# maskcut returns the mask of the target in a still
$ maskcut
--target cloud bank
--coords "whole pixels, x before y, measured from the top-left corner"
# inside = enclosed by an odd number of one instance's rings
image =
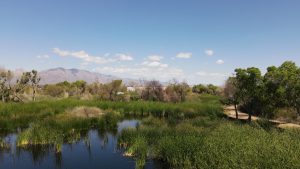
[[[104,64],[113,62],[122,61],[132,61],[133,59],[134,58],[130,55],[119,53],[116,54],[112,56],[110,54],[106,54],[103,56],[93,56],[89,54],[83,50],[79,51],[74,51],[62,50],[58,48],[54,48],[52,52],[62,57],[71,57],[79,59],[85,64],[90,63],[100,64]]]

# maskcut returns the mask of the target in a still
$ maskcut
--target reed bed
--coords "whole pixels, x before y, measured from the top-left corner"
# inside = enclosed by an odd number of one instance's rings
[[[298,158],[300,154],[300,130],[288,130],[280,131],[276,129],[266,129],[258,123],[248,124],[242,124],[230,122],[220,119],[209,119],[195,118],[197,119],[186,120],[182,121],[175,126],[167,124],[168,122],[157,119],[147,119],[143,125],[136,129],[128,129],[123,131],[119,139],[119,145],[122,147],[138,161],[144,161],[148,158],[156,159],[166,163],[172,168],[178,169],[223,168],[227,169],[234,168],[296,168],[300,168],[300,162]],[[139,169],[141,164],[136,164]]]
[[[195,101],[191,101],[187,102],[179,103],[151,102],[143,101],[117,102],[90,100],[67,99],[22,103],[0,103],[0,129],[11,130],[15,130],[18,128],[28,128],[30,124],[40,121],[49,117],[52,117],[73,109],[76,107],[94,107],[98,108],[102,110],[113,110],[119,112],[123,115],[128,117],[133,116],[146,117],[150,115],[157,117],[172,118],[176,119],[193,118],[199,116],[216,116],[214,115],[222,116],[222,109],[220,104],[215,96],[203,96],[203,98],[200,98]]]

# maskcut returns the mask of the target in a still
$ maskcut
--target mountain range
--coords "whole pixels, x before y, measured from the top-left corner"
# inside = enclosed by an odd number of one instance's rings
[[[65,81],[72,82],[74,82],[78,80],[83,80],[90,84],[94,82],[107,83],[111,82],[113,80],[121,79],[127,85],[135,85],[140,84],[140,81],[135,79],[123,78],[117,77],[115,76],[102,74],[85,70],[75,69],[55,68],[39,72],[39,74],[38,74],[41,78],[40,84],[54,84]]]

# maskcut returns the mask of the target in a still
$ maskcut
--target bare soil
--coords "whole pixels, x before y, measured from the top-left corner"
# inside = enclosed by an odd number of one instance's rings
[[[299,124],[289,123],[283,121],[275,120],[268,120],[273,123],[278,127],[283,129],[290,128],[300,128],[300,126]],[[228,106],[224,107],[224,114],[228,116],[228,117],[232,119],[236,119],[236,113],[234,107],[235,106]],[[238,119],[241,120],[248,120],[248,115],[249,114],[245,113],[238,111]],[[256,116],[252,116],[252,120],[255,120],[253,121],[260,119],[260,118]]]

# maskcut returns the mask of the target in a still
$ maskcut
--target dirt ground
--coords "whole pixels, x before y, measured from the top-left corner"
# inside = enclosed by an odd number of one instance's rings
[[[268,120],[273,123],[277,126],[277,127],[285,129],[288,128],[300,128],[300,125],[291,123],[288,123],[276,120]],[[234,106],[228,106],[224,107],[224,112],[229,118],[236,119],[236,115],[235,111]],[[247,120],[248,118],[248,114],[238,111],[238,119],[241,120]],[[252,115],[252,120],[255,120],[253,121],[260,119],[259,117],[253,116]]]

